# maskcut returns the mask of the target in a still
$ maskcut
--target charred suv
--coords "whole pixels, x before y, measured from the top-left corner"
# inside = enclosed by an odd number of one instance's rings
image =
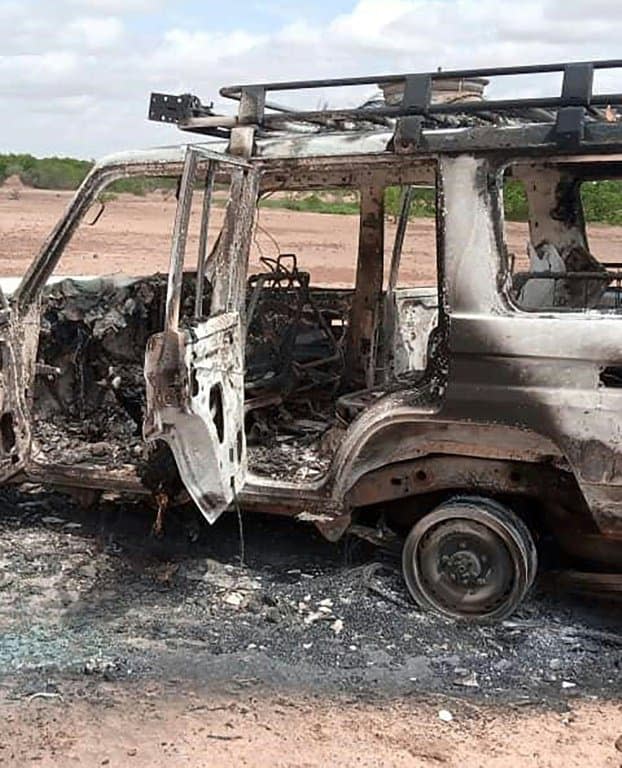
[[[594,253],[584,215],[584,197],[594,183],[622,180],[622,124],[616,114],[622,95],[593,93],[594,72],[619,73],[622,62],[585,63],[228,87],[220,94],[240,103],[237,115],[219,116],[193,96],[151,95],[150,117],[204,137],[184,146],[114,155],[96,164],[21,282],[3,298],[0,355],[2,402],[0,421],[2,480],[44,481],[61,487],[151,494],[161,508],[189,496],[210,523],[231,506],[289,515],[314,524],[332,542],[349,530],[375,540],[404,534],[403,571],[410,592],[420,604],[453,617],[480,619],[504,618],[521,602],[534,580],[540,550],[565,567],[601,575],[622,571],[622,248],[613,241],[604,254]],[[137,176],[167,178],[177,201],[168,273],[138,278],[56,279],[53,273],[82,221],[108,186]],[[326,190],[351,193],[358,209],[358,244],[354,249],[356,268],[352,286],[317,285],[303,253],[278,252],[254,265],[250,256],[262,206],[285,190],[292,196]],[[403,278],[403,261],[414,205],[423,193],[431,208],[436,246],[433,285]],[[297,112],[269,101],[273,91],[376,85],[383,93],[361,107]],[[563,78],[559,97],[485,100],[483,86],[514,74],[529,78],[557,73]],[[504,197],[520,188],[527,218],[521,251],[511,252],[504,221]],[[387,229],[388,193],[399,195],[398,215]]]

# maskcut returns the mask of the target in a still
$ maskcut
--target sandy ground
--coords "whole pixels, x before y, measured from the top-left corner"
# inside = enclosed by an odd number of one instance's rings
[[[205,690],[179,691],[174,684],[163,685],[151,683],[137,690],[135,686],[102,685],[94,702],[77,691],[70,700],[38,699],[0,706],[0,765],[26,767],[93,766],[163,768],[174,766],[254,766],[258,768],[312,768],[326,766],[359,766],[363,768],[445,766],[449,768],[616,768],[622,764],[622,753],[614,746],[622,733],[622,709],[617,704],[579,703],[561,712],[523,712],[462,705],[453,706],[453,720],[447,724],[437,717],[441,703],[406,701],[354,702],[351,698],[299,697],[272,694],[260,697],[241,688],[232,696]]]
[[[56,270],[58,274],[109,274],[115,272],[138,275],[167,270],[176,199],[169,194],[151,193],[143,198],[124,194],[108,202],[102,215],[93,226],[89,226],[99,211],[99,206],[94,206],[72,239]],[[251,264],[257,267],[260,256],[274,257],[279,253],[297,253],[300,268],[312,271],[313,283],[350,287],[354,281],[358,233],[356,216],[293,212],[287,210],[261,209],[251,256]],[[5,189],[0,189],[0,275],[22,275],[71,200],[72,193],[22,188],[16,198]],[[434,277],[434,228],[432,220],[415,220],[409,227],[405,242],[400,279],[402,285],[430,284]],[[622,261],[622,227],[590,225],[590,247],[595,256],[610,261]],[[505,226],[508,250],[522,260],[526,252],[526,224],[510,222]],[[197,195],[191,221],[187,268],[192,268],[198,243],[198,213],[201,195]],[[386,229],[387,266],[395,231],[395,224],[388,221]],[[222,220],[222,209],[215,208],[211,242]]]
[[[608,696],[581,693],[555,703],[531,701],[527,707],[442,693],[424,692],[387,700],[353,690],[344,683],[342,690],[313,695],[302,687],[284,693],[257,685],[240,674],[223,687],[194,685],[187,681],[201,675],[192,667],[175,676],[156,668],[146,674],[114,681],[57,677],[28,688],[18,667],[0,681],[0,765],[15,766],[254,766],[482,766],[614,768],[622,765],[622,710],[614,679]],[[82,226],[57,269],[59,274],[149,273],[167,268],[175,200],[154,194],[144,198],[122,196],[110,203],[95,226]],[[314,282],[347,285],[353,282],[357,235],[357,218],[263,209],[252,258],[296,251],[300,266],[313,272]],[[71,194],[24,189],[11,195],[0,189],[0,275],[22,275],[69,201]],[[434,246],[432,221],[417,221],[407,241],[403,283],[414,284],[432,280]],[[594,254],[622,261],[622,236],[619,229],[594,227],[591,244]],[[525,226],[509,223],[506,234],[511,252],[525,253]],[[445,724],[437,715],[442,708],[452,712],[453,720]],[[0,577],[0,605],[8,606]],[[387,243],[392,241],[394,224],[387,225]],[[190,256],[197,241],[195,217]],[[31,615],[23,604],[23,618],[27,625]],[[223,212],[215,211],[216,225]]]

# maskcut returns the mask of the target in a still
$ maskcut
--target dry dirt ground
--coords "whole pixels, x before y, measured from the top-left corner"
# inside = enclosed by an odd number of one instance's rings
[[[62,275],[124,273],[136,276],[167,270],[176,199],[169,193],[154,192],[142,197],[124,194],[106,203],[104,212],[93,226],[89,226],[100,210],[97,205],[88,213],[69,245],[56,270]],[[251,258],[252,265],[257,266],[260,256],[274,257],[279,253],[297,253],[299,267],[311,271],[314,284],[350,287],[354,282],[357,241],[357,220],[355,216],[307,213],[263,208],[260,213]],[[24,188],[14,191],[0,188],[0,276],[21,276],[70,201],[71,193]],[[430,284],[434,274],[434,228],[432,220],[420,219],[410,223],[405,242],[400,279],[403,285]],[[590,249],[596,257],[611,261],[622,261],[622,227],[590,225]],[[509,222],[505,228],[508,250],[522,260],[526,252],[526,224]],[[190,227],[188,269],[192,268],[198,242],[198,213],[201,198],[197,195]],[[395,232],[395,223],[389,222],[386,229],[386,251],[389,256]],[[215,208],[212,241],[222,219],[222,209]]]
[[[619,604],[582,604],[541,586],[513,621],[494,627],[461,626],[420,612],[408,601],[393,553],[381,553],[349,540],[332,546],[304,527],[276,519],[244,518],[245,558],[241,564],[238,525],[234,514],[209,530],[190,511],[169,521],[163,542],[148,535],[154,511],[110,501],[88,515],[63,497],[33,489],[0,493],[0,765],[15,766],[418,766],[617,767],[622,765],[622,612]],[[122,196],[110,202],[96,225],[82,227],[58,269],[61,274],[166,271],[175,200],[154,193],[144,198]],[[318,282],[347,285],[353,278],[357,235],[355,218],[263,209],[253,257],[293,251]],[[0,275],[21,275],[71,198],[69,194],[22,189],[10,194],[0,188]],[[405,283],[431,280],[434,237],[431,222],[419,221],[406,250]],[[621,231],[597,227],[592,240],[592,251],[620,257]],[[510,250],[524,253],[524,226],[511,224],[507,231]],[[442,709],[452,713],[449,723],[438,717]]]
[[[598,703],[579,703],[567,712],[503,711],[458,705],[453,722],[440,722],[436,705],[413,698],[369,703],[350,699],[250,693],[242,688],[225,695],[208,689],[186,689],[169,683],[125,686],[101,685],[95,700],[78,692],[71,704],[37,700],[0,708],[4,724],[0,742],[3,764],[21,766],[109,766],[145,768],[169,768],[173,766],[255,766],[263,768],[305,768],[331,766],[387,767],[508,768],[527,766],[531,768],[618,768],[622,759],[614,744],[619,734],[620,707]]]

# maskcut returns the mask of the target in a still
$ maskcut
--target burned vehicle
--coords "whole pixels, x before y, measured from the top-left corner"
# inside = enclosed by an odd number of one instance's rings
[[[404,533],[403,570],[410,593],[421,605],[453,617],[491,621],[511,614],[533,584],[542,542],[553,548],[560,562],[587,573],[614,574],[622,569],[622,258],[596,258],[588,241],[581,191],[593,182],[622,179],[622,124],[615,113],[621,94],[593,94],[592,75],[620,61],[230,87],[220,93],[239,102],[237,116],[217,115],[193,96],[152,95],[150,117],[205,138],[183,146],[114,155],[97,163],[29,269],[2,307],[2,480],[32,480],[69,488],[150,494],[162,509],[187,495],[210,523],[235,506],[291,516],[315,525],[332,542],[349,530],[374,540]],[[109,184],[139,175],[174,180],[177,200],[168,274],[140,278],[54,279],[53,273],[83,217]],[[350,288],[316,285],[301,251],[263,258],[261,271],[249,267],[249,254],[262,201],[283,191],[355,190],[359,213],[355,281]],[[435,211],[436,285],[405,284],[399,273],[416,190],[428,189]],[[358,108],[294,111],[266,101],[271,92],[380,84],[385,95]],[[495,101],[482,98],[483,79],[562,73],[561,97]],[[510,182],[522,185],[528,206],[524,253],[511,254],[504,231],[504,191]],[[401,203],[391,243],[386,236],[385,203],[388,189],[398,190]],[[75,425],[82,444],[77,454],[67,435]],[[188,235],[193,221],[197,227],[196,243]]]

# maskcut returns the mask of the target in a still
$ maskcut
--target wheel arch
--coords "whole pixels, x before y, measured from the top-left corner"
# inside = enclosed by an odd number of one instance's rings
[[[573,474],[549,463],[445,453],[433,453],[427,455],[390,464],[371,471],[360,477],[349,490],[345,497],[348,506],[352,509],[413,498],[428,496],[442,492],[457,494],[482,494],[490,496],[510,496],[537,499],[545,506],[550,503],[576,512],[577,516],[589,521],[589,512]]]
[[[425,477],[427,483],[404,486],[397,491],[398,481],[390,474],[397,469],[406,469],[422,462],[438,463],[442,458],[452,465],[452,475],[458,474],[459,461],[464,460],[463,474],[466,481],[477,466],[468,462],[498,462],[508,466],[518,464],[558,467],[568,465],[560,449],[548,438],[534,431],[516,426],[434,419],[424,414],[402,413],[388,414],[385,418],[366,424],[364,417],[348,431],[335,462],[331,493],[335,499],[346,499],[350,505],[359,506],[362,492],[371,491],[370,483],[385,477],[392,487],[386,500],[406,495],[406,488],[412,488],[415,493],[433,489],[434,477],[438,482],[444,473]]]

